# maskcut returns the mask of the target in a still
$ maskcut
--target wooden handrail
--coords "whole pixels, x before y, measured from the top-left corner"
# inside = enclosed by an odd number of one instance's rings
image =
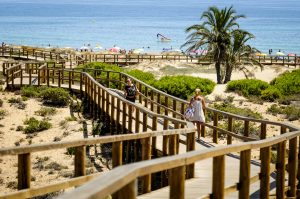
[[[165,135],[177,135],[182,134],[184,135],[188,133],[194,132],[195,130],[194,128],[190,128],[188,129],[179,129],[159,131],[146,132],[142,132],[137,134],[126,134],[109,136],[105,136],[97,138],[91,138],[81,139],[69,141],[64,141],[52,143],[36,144],[29,145],[27,146],[23,146],[3,148],[0,149],[0,156],[12,155],[16,155],[30,153],[43,151],[50,150],[66,148],[81,146],[85,146],[97,144],[101,144],[117,142],[124,141],[140,139],[151,137],[155,137]]]
[[[195,162],[209,158],[212,158],[229,154],[230,153],[235,153],[250,150],[258,149],[272,146],[283,142],[300,136],[300,131],[283,134],[274,138],[269,138],[264,140],[238,144],[227,146],[223,146],[201,150],[189,152],[173,156],[152,160],[122,166],[103,174],[101,178],[97,178],[74,190],[59,197],[59,199],[76,198],[102,198],[112,194],[119,190],[126,185],[141,176],[148,175],[160,171],[172,169],[177,167],[186,166]]]

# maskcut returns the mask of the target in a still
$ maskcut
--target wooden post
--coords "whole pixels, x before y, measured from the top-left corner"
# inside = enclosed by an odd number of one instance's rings
[[[176,199],[184,199],[185,183],[185,167],[183,166],[179,166],[181,167],[177,167],[170,170],[169,182],[170,186],[170,193],[169,198]]]
[[[297,137],[294,138],[290,140],[289,141],[289,147],[288,164],[288,184],[289,188],[287,196],[290,197],[296,197],[296,187],[297,163]]]
[[[213,142],[217,144],[218,144],[218,133],[216,129],[213,129]],[[218,113],[216,112],[214,112],[213,121],[213,126],[218,126]]]
[[[30,153],[25,153],[27,154],[19,154],[18,157],[18,190],[30,188],[31,176],[31,157]]]
[[[191,132],[193,133],[188,133],[187,136],[186,141],[187,139],[186,149],[187,153],[188,151],[192,151],[195,150],[195,132]],[[186,177],[187,179],[194,178],[195,173],[194,175],[195,165],[193,164],[191,164],[186,166]]]
[[[149,136],[148,138],[141,139],[142,145],[142,160],[150,160],[151,158],[151,141]],[[151,174],[150,174],[142,177],[143,185],[143,193],[147,193],[151,192]]]
[[[148,114],[145,112],[143,112],[143,132],[146,132],[148,128]]]
[[[251,154],[251,150],[246,150],[241,152],[240,163],[240,173],[238,186],[239,194],[239,199],[247,199],[251,198],[249,196],[250,190],[249,192],[250,186],[250,168]],[[268,186],[267,184],[266,186]]]
[[[85,168],[85,159],[86,149],[85,151],[86,147],[84,146],[77,146],[79,147],[75,147],[75,164],[74,162],[75,170],[75,177],[82,176],[86,175]]]
[[[136,133],[140,132],[140,111],[141,110],[137,109],[135,111],[135,131]]]
[[[177,100],[173,99],[173,108],[174,112],[173,113],[173,117],[176,118],[176,112],[175,112],[177,108],[176,104],[177,106],[176,101]]]
[[[156,137],[152,137],[152,153],[156,158],[157,154],[156,148],[157,144],[156,146],[157,139]],[[157,116],[153,116],[152,119],[152,131],[156,131],[157,129]]]
[[[29,85],[32,85],[32,69],[29,69]],[[13,79],[11,80],[13,81]],[[12,83],[13,83],[14,82],[12,82]]]
[[[49,87],[50,76],[50,72],[48,68],[46,70],[47,79],[46,83],[47,81],[47,86]]]
[[[212,197],[210,198],[219,199],[223,199],[224,197],[224,186],[225,168],[225,157],[223,154],[222,156],[218,156],[213,158],[213,172]]]
[[[285,198],[285,166],[286,168],[285,161],[286,145],[286,141],[283,141],[277,145],[277,157],[276,168],[277,172],[276,179],[276,197],[279,199]]]
[[[122,142],[120,141],[116,142],[113,142],[112,149],[112,165],[114,169],[116,167],[122,165],[122,157],[123,159],[122,154],[123,156],[122,151]]]
[[[281,134],[287,133],[286,132],[287,128],[285,126],[281,126],[281,132],[280,130]]]
[[[133,113],[132,112],[133,108],[131,104],[129,104],[128,107],[129,111],[128,109],[128,127],[129,133],[133,133],[132,126],[132,115]]]
[[[231,132],[233,131],[233,118],[230,116],[228,116],[228,129],[227,130]],[[231,135],[227,135],[227,143],[228,145],[232,144],[232,136]]]
[[[126,132],[126,107],[127,105],[125,101],[123,101],[122,106],[123,104],[122,109],[122,133],[125,134]]]
[[[69,83],[68,81],[69,85],[69,89],[71,90],[71,84],[72,86],[71,77],[71,73],[72,72],[68,71],[69,75],[68,73],[68,79]]]
[[[116,128],[117,134],[119,134],[120,128],[120,121],[121,123],[120,114],[121,113],[120,106],[121,101],[118,97],[117,99],[117,108],[116,113],[117,111],[116,118]]]
[[[249,137],[249,122],[250,121],[246,120],[244,122],[244,136]]]
[[[260,152],[261,162],[260,181],[260,198],[269,199],[270,183],[270,163],[271,157],[270,153],[271,151],[271,147],[264,147],[266,148],[261,148]]]
[[[58,87],[61,87],[61,70],[58,70]]]
[[[150,110],[153,111],[154,111],[154,102],[153,104],[154,98],[154,93],[152,89],[151,92],[151,97],[150,95],[151,102],[151,106]]]
[[[161,101],[160,97],[160,93],[157,93],[157,103],[160,104],[160,99]],[[160,114],[160,107],[158,104],[157,109],[157,113]]]
[[[298,163],[297,167],[298,165],[297,174],[297,178],[298,182],[297,189],[300,189],[300,148],[299,150],[300,144],[300,137],[298,140],[298,150],[299,148],[298,153]],[[300,194],[300,193],[297,193],[297,195]]]
[[[117,198],[120,199],[135,199],[137,195],[137,184],[136,180],[134,180],[128,184],[121,189],[117,192]]]
[[[266,139],[266,134],[267,128],[265,127],[267,127],[266,123],[261,123],[261,130],[260,139]]]

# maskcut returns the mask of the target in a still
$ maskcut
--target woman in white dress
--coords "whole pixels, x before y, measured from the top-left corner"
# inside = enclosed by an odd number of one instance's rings
[[[195,91],[195,96],[191,99],[190,104],[194,109],[194,111],[193,118],[192,116],[189,120],[194,123],[197,127],[198,140],[200,140],[201,124],[205,122],[204,109],[205,111],[206,105],[205,107],[205,102],[204,98],[200,96],[201,92],[201,90],[197,88]]]

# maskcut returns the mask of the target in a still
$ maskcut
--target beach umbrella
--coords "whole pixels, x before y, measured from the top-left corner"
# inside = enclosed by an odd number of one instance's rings
[[[285,54],[281,52],[276,52],[276,55],[279,56],[284,56]]]
[[[268,55],[264,53],[263,53],[257,53],[256,56],[258,56],[263,57]]]
[[[83,46],[79,49],[82,50],[88,50],[90,49],[86,46]]]
[[[97,44],[95,48],[94,46],[94,50],[97,51],[102,50],[104,48],[102,46],[98,45]]]
[[[290,53],[286,56],[296,56],[294,53]]]
[[[142,48],[138,49],[134,49],[133,52],[135,54],[139,54],[145,51],[143,50],[145,49],[140,49]]]
[[[111,52],[119,52],[121,48],[116,46],[113,47],[108,50]]]

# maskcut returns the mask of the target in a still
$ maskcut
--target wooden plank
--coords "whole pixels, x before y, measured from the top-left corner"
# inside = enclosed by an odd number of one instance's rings
[[[213,129],[213,142],[217,144],[218,144],[218,134],[217,129]],[[216,112],[214,112],[213,119],[213,126],[218,126],[218,113]]]
[[[233,130],[233,119],[230,115],[228,118],[228,126],[227,130],[232,132]],[[231,135],[227,135],[227,143],[228,145],[232,144],[232,136]]]

